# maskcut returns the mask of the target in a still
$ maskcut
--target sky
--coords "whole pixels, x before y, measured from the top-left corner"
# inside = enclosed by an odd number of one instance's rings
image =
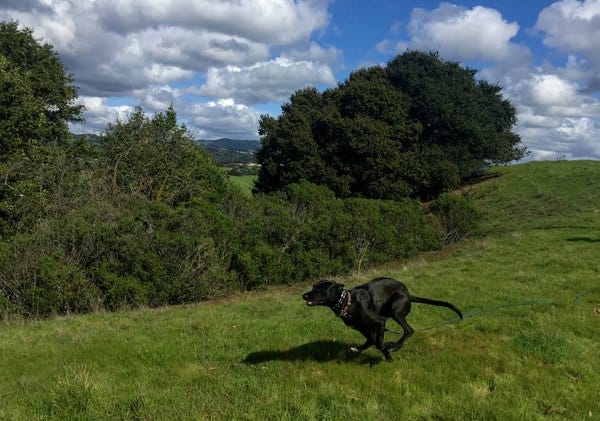
[[[137,104],[150,115],[166,110],[172,103],[179,117],[198,139],[232,138],[257,139],[260,114],[277,115],[294,91],[311,85],[323,90],[345,80],[352,71],[365,66],[382,65],[407,50],[437,51],[443,59],[457,61],[477,71],[476,77],[501,85],[503,95],[516,106],[518,121],[515,129],[530,152],[527,160],[600,159],[600,0],[520,1],[458,1],[452,2],[395,0],[0,0],[0,21],[15,21],[32,29],[36,38],[52,44],[79,89],[78,103],[85,105],[85,123],[70,128],[77,133],[103,132],[108,122],[126,118]]]

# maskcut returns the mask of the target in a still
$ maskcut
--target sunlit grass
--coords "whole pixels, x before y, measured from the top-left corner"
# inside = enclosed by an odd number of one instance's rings
[[[242,192],[248,196],[251,196],[257,176],[253,175],[243,175],[241,176],[230,176],[230,180],[241,189]]]

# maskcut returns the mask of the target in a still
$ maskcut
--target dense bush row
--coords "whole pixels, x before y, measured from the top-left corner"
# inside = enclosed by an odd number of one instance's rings
[[[121,194],[88,203],[61,216],[42,219],[31,230],[11,236],[0,243],[0,318],[15,313],[33,318],[58,314],[193,302],[218,296],[232,290],[251,289],[266,284],[283,284],[330,275],[345,273],[440,247],[437,224],[432,222],[415,201],[397,202],[360,199],[338,199],[327,189],[304,182],[294,185],[279,195],[247,198],[232,189],[217,200],[189,201],[176,207],[136,195]]]

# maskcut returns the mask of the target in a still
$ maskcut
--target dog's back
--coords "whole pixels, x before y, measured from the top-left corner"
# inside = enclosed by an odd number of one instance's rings
[[[391,278],[385,277],[379,277],[365,284],[359,286],[354,289],[363,289],[369,294],[373,310],[378,314],[387,316],[388,310],[393,302],[402,297],[410,298],[410,295],[406,286],[401,282]]]

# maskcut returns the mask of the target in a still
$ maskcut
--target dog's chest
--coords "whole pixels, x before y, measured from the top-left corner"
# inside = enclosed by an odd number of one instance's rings
[[[358,329],[358,324],[359,324],[355,314],[354,315],[352,311],[349,311],[344,314],[340,314],[339,317],[344,323],[345,325],[354,329]]]

